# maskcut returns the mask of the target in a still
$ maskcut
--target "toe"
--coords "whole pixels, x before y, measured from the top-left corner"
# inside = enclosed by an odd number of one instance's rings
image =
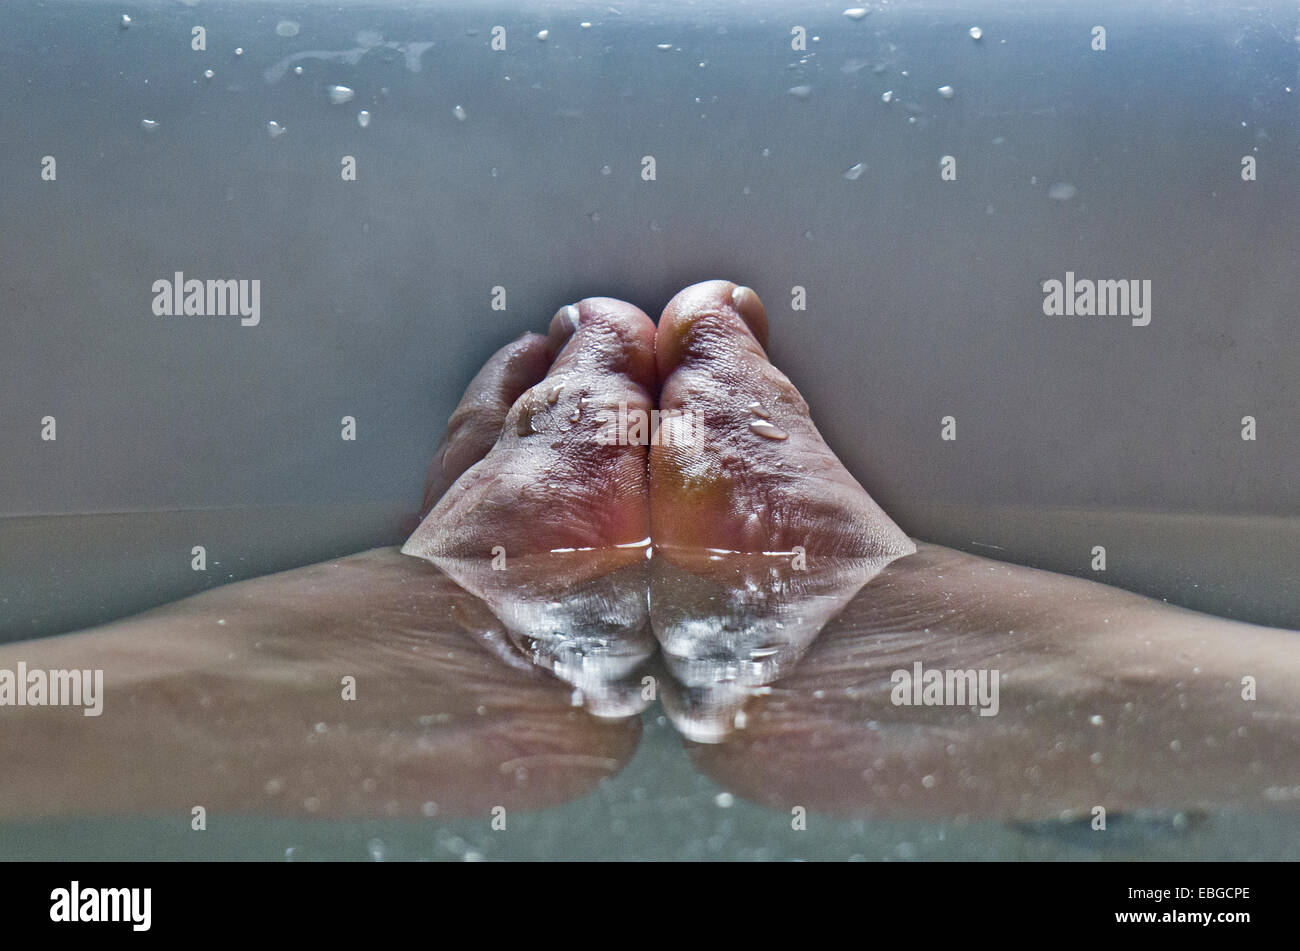
[[[765,310],[756,293],[748,287],[720,279],[692,285],[675,295],[666,307],[659,322],[657,344],[660,377],[664,379],[685,360],[713,356],[740,348],[764,356],[768,337],[768,323]]]
[[[523,392],[543,378],[559,349],[554,338],[527,333],[498,350],[475,376],[449,419],[447,433],[436,451],[426,477],[421,516],[428,512],[447,489],[471,466],[486,456],[498,437],[510,408]]]

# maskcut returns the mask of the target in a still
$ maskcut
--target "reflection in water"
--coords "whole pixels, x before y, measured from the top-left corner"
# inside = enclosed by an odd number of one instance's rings
[[[506,559],[504,555],[483,559],[430,558],[464,590],[479,598],[506,629],[511,645],[532,663],[551,672],[576,689],[574,700],[594,715],[607,718],[631,717],[648,707],[654,695],[642,686],[640,679],[655,650],[647,606],[647,547],[634,547],[543,553]]]
[[[104,669],[104,715],[87,719],[78,708],[0,708],[0,817],[119,813],[188,816],[197,804],[217,813],[306,816],[482,816],[495,807],[530,809],[571,801],[620,771],[638,747],[646,672],[665,667],[658,692],[695,765],[732,793],[788,813],[791,807],[855,816],[1092,821],[1098,807],[1115,816],[1245,809],[1294,808],[1300,801],[1300,668],[1295,633],[1223,621],[1091,583],[926,545],[885,567],[783,556],[626,550],[563,553],[516,559],[502,572],[485,563],[447,565],[457,582],[427,562],[388,548],[231,585],[85,633],[0,648],[0,668]],[[920,663],[926,670],[997,670],[1002,677],[998,713],[986,717],[968,703],[901,705],[893,701],[894,674]],[[355,700],[339,689],[351,678]]]
[[[848,558],[809,557],[802,552],[758,554],[656,548],[650,567],[650,616],[672,680],[664,686],[664,707],[675,726],[691,741],[717,743],[746,722],[743,708],[751,696],[763,694],[774,681],[789,674],[822,629],[883,566],[883,561]]]
[[[430,559],[465,590],[478,597],[507,631],[514,650],[576,688],[575,699],[597,716],[614,718],[634,715],[649,706],[654,694],[641,683],[658,641],[669,676],[661,686],[665,711],[682,734],[695,742],[719,742],[744,722],[744,703],[790,672],[823,627],[884,564],[880,560],[815,557],[800,552],[756,554],[656,547],[544,553],[509,559]]]

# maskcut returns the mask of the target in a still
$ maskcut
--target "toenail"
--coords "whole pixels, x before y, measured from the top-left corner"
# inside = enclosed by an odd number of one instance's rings
[[[572,333],[577,329],[580,317],[579,311],[576,305],[570,304],[560,309],[556,316],[560,318],[562,329],[567,333]]]
[[[743,312],[748,308],[753,307],[756,297],[755,293],[747,286],[736,286],[731,293],[731,298],[733,306],[739,311]]]

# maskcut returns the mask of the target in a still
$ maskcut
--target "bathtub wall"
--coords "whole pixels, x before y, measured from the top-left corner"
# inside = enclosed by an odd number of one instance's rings
[[[1295,346],[1300,274],[1300,19],[1293,4],[876,3],[859,19],[830,4],[530,5],[9,2],[0,9],[0,174],[5,222],[0,232],[0,638],[44,634],[117,616],[206,586],[402,538],[419,496],[424,466],[463,387],[490,352],[583,295],[623,296],[654,314],[685,283],[722,276],[757,288],[772,318],[772,357],[803,390],[828,441],[909,533],[995,556],[1080,573],[1234,616],[1298,625],[1293,592],[1300,588],[1300,347]],[[155,286],[175,276],[260,281],[258,318],[155,314]],[[1149,316],[1046,316],[1043,283],[1068,277],[1149,285]],[[1091,571],[1093,546],[1108,547],[1108,573]],[[194,545],[219,566],[192,571]]]

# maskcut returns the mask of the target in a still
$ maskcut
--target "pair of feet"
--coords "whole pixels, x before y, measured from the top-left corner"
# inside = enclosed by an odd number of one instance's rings
[[[545,336],[529,333],[496,352],[470,384],[430,469],[422,512],[428,515],[403,549],[408,554],[433,559],[528,555],[543,551],[612,548],[652,542],[657,548],[782,552],[870,559],[883,565],[917,548],[868,495],[825,444],[795,386],[767,359],[768,319],[755,291],[723,280],[688,286],[670,301],[657,324],[632,304],[608,298],[589,298],[556,313]],[[646,423],[657,418],[662,424],[654,434]]]

